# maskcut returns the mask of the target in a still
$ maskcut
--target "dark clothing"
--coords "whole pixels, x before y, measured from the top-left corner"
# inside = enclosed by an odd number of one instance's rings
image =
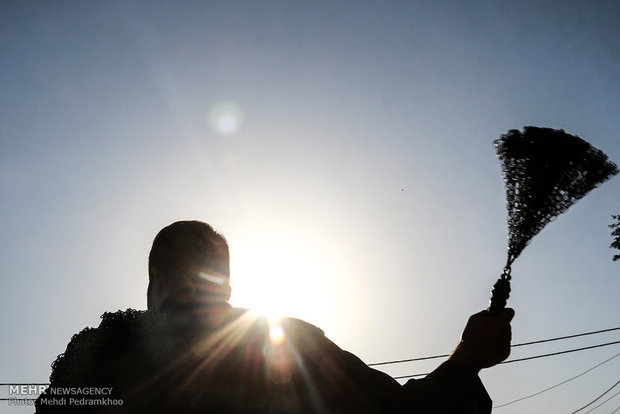
[[[370,368],[354,355],[341,349],[327,338],[319,328],[297,319],[284,318],[274,327],[266,319],[246,310],[223,305],[219,308],[164,308],[160,311],[142,311],[130,310],[104,314],[99,328],[87,328],[73,337],[66,350],[53,364],[50,387],[36,402],[36,413],[60,412],[127,413],[353,413],[491,413],[491,402],[476,373],[449,361],[422,380],[411,380],[402,386],[386,374]],[[93,395],[85,395],[87,387],[98,392]]]

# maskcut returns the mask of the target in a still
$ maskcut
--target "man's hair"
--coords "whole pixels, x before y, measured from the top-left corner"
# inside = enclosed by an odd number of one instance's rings
[[[151,269],[155,268],[168,279],[187,278],[191,279],[199,276],[200,272],[215,272],[220,277],[229,278],[229,253],[227,241],[224,236],[212,228],[209,224],[198,221],[178,221],[162,229],[155,238],[149,256],[149,279],[152,279]]]

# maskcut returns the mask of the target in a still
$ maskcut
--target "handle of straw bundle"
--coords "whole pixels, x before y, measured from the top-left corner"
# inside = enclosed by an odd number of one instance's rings
[[[510,287],[510,275],[505,273],[496,281],[492,291],[492,296],[490,300],[490,305],[488,311],[491,316],[495,316],[502,312],[505,308],[511,290]]]
[[[513,255],[509,254],[506,265],[502,274],[493,287],[492,294],[488,311],[491,316],[496,316],[504,310],[511,290],[510,284],[511,276],[511,265],[515,258]]]

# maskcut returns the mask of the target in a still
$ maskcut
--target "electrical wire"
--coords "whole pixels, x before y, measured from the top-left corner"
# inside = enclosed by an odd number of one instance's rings
[[[397,380],[399,379],[403,379],[419,377],[424,377],[430,374],[431,373],[425,373],[421,374],[406,375],[400,376],[394,376],[393,378]]]
[[[601,398],[610,391],[614,388],[619,384],[620,384],[620,380],[618,380],[614,385],[604,392],[599,396],[589,403],[582,407],[572,412],[571,414],[575,414],[582,410],[586,408]]]
[[[620,356],[620,352],[612,357],[577,375],[552,386],[530,395],[516,399],[507,403],[495,406],[492,408],[499,408],[507,406],[515,403],[521,401],[531,398],[558,387],[580,377],[608,362],[619,356]]]
[[[587,411],[582,414],[585,414],[589,413],[591,412],[603,405],[615,397],[620,394],[620,391],[618,391],[610,397],[605,400],[599,404]]]
[[[522,343],[511,345],[511,347],[517,347],[535,344],[554,341],[567,339],[584,336],[602,333],[618,330],[620,330],[620,326],[615,328],[612,328],[601,330],[571,335],[535,341]]]
[[[511,348],[542,343],[555,341],[590,335],[598,334],[618,330],[620,330],[620,327],[606,329],[588,332],[546,339],[522,343],[511,345]],[[443,355],[438,355],[422,357],[388,361],[368,364],[368,366],[377,366],[394,364],[401,363],[418,361],[434,359],[440,358],[444,358],[449,356],[449,354],[441,354]]]
[[[517,359],[510,360],[501,362],[500,364],[504,364],[529,360],[541,358],[563,354],[575,352],[597,348],[616,344],[620,344],[620,341],[612,342],[601,344],[585,347],[573,349],[551,353],[538,355]],[[400,376],[392,377],[395,379],[401,379],[417,377],[428,375],[428,373],[424,374],[416,374]]]
[[[443,355],[438,355],[423,357],[405,359],[401,360],[397,360],[382,362],[368,364],[368,366],[377,366],[393,364],[408,362],[427,360],[439,358],[444,358],[449,356],[449,354],[441,354]]]
[[[36,401],[36,399],[34,398],[0,398],[0,401],[13,401],[17,399],[19,400],[28,401]]]
[[[500,364],[505,364],[524,361],[528,360],[541,358],[545,357],[558,355],[568,353],[597,348],[616,344],[620,344],[620,340],[612,342],[574,349],[539,355],[510,360],[501,362]]]

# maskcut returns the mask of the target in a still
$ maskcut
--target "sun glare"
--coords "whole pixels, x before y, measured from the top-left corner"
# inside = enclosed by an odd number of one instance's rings
[[[243,120],[243,112],[237,103],[232,102],[220,102],[212,107],[208,115],[208,124],[218,135],[228,135],[236,132],[239,128]]]
[[[269,330],[269,336],[270,342],[274,345],[279,345],[283,343],[285,339],[285,333],[283,329],[280,325],[272,325]]]
[[[232,303],[236,306],[251,308],[253,311],[269,317],[271,321],[277,321],[278,316],[293,316],[315,322],[325,311],[325,307],[320,305],[325,294],[325,275],[316,265],[316,260],[310,259],[316,257],[307,247],[280,244],[261,240],[260,245],[232,252],[231,265]]]

